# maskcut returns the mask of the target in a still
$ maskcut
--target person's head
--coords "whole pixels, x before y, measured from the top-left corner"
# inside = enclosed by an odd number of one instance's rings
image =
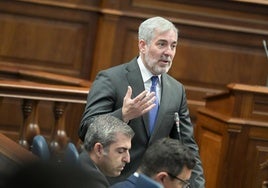
[[[190,150],[187,146],[182,145],[178,140],[169,138],[163,138],[152,144],[146,151],[144,155],[140,166],[138,170],[139,172],[144,174],[162,184],[166,188],[182,188],[187,185],[191,175],[192,170],[196,163],[195,156]]]
[[[173,59],[175,55],[178,37],[178,30],[173,23],[164,18],[160,17],[153,17],[148,19],[141,23],[139,27],[138,35],[139,43],[139,53],[145,66],[152,74],[157,75],[168,72],[172,64]]]
[[[112,177],[119,176],[125,165],[125,164],[130,162],[130,156],[129,151],[131,147],[131,140],[134,135],[134,131],[125,123],[119,119],[113,116],[109,115],[101,115],[96,117],[92,123],[88,127],[84,142],[84,147],[89,153],[90,158],[94,161],[97,166],[101,171],[104,175]]]

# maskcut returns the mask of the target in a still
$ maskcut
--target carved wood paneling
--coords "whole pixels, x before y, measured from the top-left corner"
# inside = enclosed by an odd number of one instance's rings
[[[201,151],[200,149],[200,154],[202,162],[204,169],[204,173],[205,177],[209,176],[213,176],[212,177],[207,179],[206,184],[207,187],[216,187],[217,173],[214,173],[222,169],[220,165],[221,165],[221,163],[222,149],[223,137],[220,133],[216,133],[211,131],[207,131],[204,127],[204,130],[202,130],[202,135],[200,139],[202,140],[200,147],[202,147]]]
[[[267,102],[268,90],[266,87],[255,86],[236,84],[229,84],[230,91],[229,94],[224,94],[220,96],[209,97],[206,101],[206,107],[198,110],[197,123],[197,140],[200,147],[200,156],[203,161],[203,165],[207,183],[206,188],[223,187],[260,187],[267,181],[268,173],[266,166],[268,146],[268,126],[267,122],[268,116],[263,116],[260,118],[257,116],[252,116],[253,111],[252,108],[253,104],[260,101],[259,96]],[[263,107],[258,109],[261,114],[266,114],[266,109],[267,103],[262,103]],[[230,108],[231,113],[225,113],[226,105]],[[216,161],[219,163],[215,167],[210,165]],[[218,154],[218,150],[217,145],[221,145],[220,154]],[[215,151],[215,154],[209,154],[214,151]],[[229,95],[233,97],[228,97]]]
[[[1,45],[0,52],[0,58],[1,64],[16,65],[23,68],[31,68],[34,70],[40,70],[79,77],[88,76],[92,58],[93,48],[91,44],[95,44],[95,36],[97,25],[97,18],[95,12],[91,12],[83,10],[66,7],[53,5],[49,6],[39,3],[35,1],[27,3],[17,2],[2,2],[0,4],[0,10],[2,10],[0,14],[0,41]]]
[[[159,15],[171,19],[180,30],[179,44],[172,68],[169,73],[185,85],[191,114],[195,122],[196,110],[204,105],[204,98],[208,95],[218,93],[225,90],[225,86],[231,82],[259,85],[266,85],[268,72],[268,66],[261,40],[268,38],[268,6],[258,4],[234,1],[209,1],[205,0],[199,1],[171,0],[129,0],[119,1],[109,0],[95,1],[77,0],[73,1],[69,0],[45,0],[18,0],[16,1],[0,1],[0,62],[1,66],[12,64],[19,67],[26,67],[35,70],[41,70],[93,80],[99,71],[127,61],[138,55],[137,38],[137,32],[139,24],[148,17]]]
[[[245,180],[244,185],[251,185],[251,187],[256,187],[256,185],[262,185],[264,181],[264,180],[268,181],[268,145],[267,147],[268,141],[268,137],[267,139],[268,132],[267,128],[255,127],[257,128],[252,128],[250,132],[249,133],[249,144],[247,148],[247,152],[246,157],[247,164],[246,166],[248,167],[245,176]],[[254,176],[251,175],[254,174]]]
[[[217,94],[228,91],[225,86],[230,83],[238,83],[267,86],[268,68],[268,62],[261,42],[268,39],[268,5],[250,1],[218,1],[204,0],[200,1],[184,0],[126,0],[120,1],[110,0],[15,0],[13,1],[0,1],[0,67],[12,66],[21,69],[26,68],[31,71],[45,71],[89,80],[93,80],[99,71],[128,61],[138,55],[137,34],[139,24],[145,19],[157,15],[169,18],[180,30],[179,43],[173,65],[169,73],[185,85],[191,117],[194,123],[196,122],[197,110],[204,106],[208,95]],[[246,164],[256,170],[258,163],[249,164],[251,160],[256,160],[260,163],[264,161],[267,156],[265,147],[254,137],[259,137],[262,133],[258,130],[243,129],[242,125],[251,126],[256,124],[256,120],[264,122],[267,118],[267,102],[266,98],[255,93],[243,97],[222,95],[210,100],[208,106],[213,112],[208,113],[210,117],[214,117],[213,121],[204,120],[203,125],[204,130],[197,128],[195,134],[202,150],[207,144],[217,152],[226,152],[228,156],[235,156],[238,151],[243,153],[247,158],[248,163],[243,163],[233,157],[226,158],[214,161],[217,168],[225,172],[221,176],[209,175],[210,180],[208,182],[211,187],[229,186],[238,179],[248,179],[244,183],[241,181],[234,183],[235,187],[245,187],[246,183],[260,185],[261,182],[253,180],[251,175],[245,173],[239,174]],[[22,108],[22,99],[15,99],[1,98],[1,123],[2,130],[15,140],[18,140],[18,132],[23,120]],[[84,104],[69,104],[66,108],[66,134],[75,141],[78,139],[77,132],[80,121],[80,117],[84,109]],[[50,135],[55,122],[53,115],[54,102],[48,101],[40,101],[38,114],[39,120],[38,125],[43,133]],[[212,151],[201,151],[206,167],[210,165],[207,153]],[[257,177],[262,180],[267,171],[257,172]],[[239,163],[237,169],[221,168]],[[26,77],[31,81],[37,81],[35,77]],[[251,139],[244,139],[248,133],[252,135]],[[259,123],[258,127],[265,127],[266,123]],[[40,92],[40,96],[47,97],[44,93]],[[237,176],[229,176],[229,174],[237,174]],[[238,142],[239,137],[244,142]],[[238,118],[245,117],[246,121]],[[223,126],[223,122],[229,126]],[[227,140],[222,139],[228,136]],[[229,145],[233,147],[227,149]],[[253,169],[248,169],[249,173]],[[262,141],[267,142],[266,138]],[[248,148],[244,145],[248,144]]]
[[[268,104],[267,106],[268,101],[266,100],[264,95],[258,95],[260,96],[255,96],[255,101],[253,105],[252,116],[253,118],[262,120],[267,119],[268,115]]]
[[[89,88],[89,86],[85,87],[73,86],[66,86],[40,83],[36,83],[24,81],[7,81],[1,80],[1,90],[0,94],[1,98],[0,110],[1,114],[0,125],[0,131],[17,142],[18,140],[25,148],[29,148],[34,135],[41,134],[48,138],[48,141],[56,144],[55,150],[64,148],[67,142],[67,141],[78,142],[78,130],[80,123],[82,114],[85,108],[86,98]]]

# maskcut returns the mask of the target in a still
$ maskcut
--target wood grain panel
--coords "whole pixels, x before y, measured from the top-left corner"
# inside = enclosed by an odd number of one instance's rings
[[[214,176],[209,178],[208,178],[206,182],[206,186],[211,187],[216,187],[216,181],[217,177],[216,176],[218,171],[221,170],[220,165],[221,154],[222,146],[222,136],[209,131],[203,130],[202,133],[202,145],[199,147],[202,147],[200,154],[204,169],[206,169],[204,172],[205,177],[210,176]]]
[[[231,82],[261,85],[266,85],[268,72],[268,65],[262,44],[262,40],[268,37],[267,6],[230,1],[208,1],[140,0],[131,0],[117,1],[105,0],[101,1],[69,0],[46,1],[42,0],[27,0],[23,1],[4,1],[0,1],[1,19],[1,29],[0,46],[0,61],[2,65],[11,64],[23,67],[60,73],[92,80],[100,70],[128,61],[138,54],[137,39],[137,32],[139,24],[146,18],[157,15],[170,18],[180,30],[179,44],[173,66],[169,73],[186,86],[190,107],[194,112],[198,107],[202,107],[206,96],[224,91],[226,85]]]
[[[2,15],[0,16],[1,20],[1,24],[4,25],[0,30],[3,34],[1,38],[2,47],[1,54],[3,61],[19,62],[18,61],[26,62],[33,65],[38,63],[47,62],[46,65],[53,68],[60,67],[62,63],[67,67],[71,67],[73,61],[81,62],[82,55],[78,50],[84,47],[82,42],[85,40],[85,31],[82,25],[76,24],[70,24],[59,21],[50,20],[17,16]],[[54,44],[50,42],[54,40]]]
[[[237,84],[229,84],[230,93],[228,94],[219,95],[207,98],[205,108],[199,109],[197,119],[197,126],[198,134],[196,135],[198,143],[200,146],[200,154],[201,158],[204,162],[204,172],[209,173],[206,177],[207,183],[206,187],[261,187],[263,182],[267,181],[268,169],[268,160],[267,156],[268,140],[268,131],[267,116],[262,116],[262,119],[258,116],[253,116],[252,113],[254,112],[253,107],[256,103],[261,103],[262,107],[258,106],[258,109],[261,114],[266,114],[266,104],[268,91],[266,87]],[[209,150],[217,150],[214,145],[207,144],[207,138],[204,140],[204,134],[208,135],[207,131],[215,140],[219,134],[221,137],[221,145],[222,149],[218,159],[213,159],[214,155],[208,156]],[[219,160],[219,170],[211,170],[215,168],[209,165],[214,162],[213,160]],[[225,113],[228,107],[230,109],[230,113]],[[209,157],[211,160],[206,161]]]
[[[117,40],[119,40],[119,36],[116,36],[115,33],[117,28],[116,25],[118,21],[118,16],[110,15],[106,15],[108,16],[103,16],[99,21],[99,32],[97,36],[95,53],[94,54],[94,64],[91,71],[91,80],[94,80],[95,77],[99,71],[108,68],[112,66],[116,63],[113,59],[115,55],[113,54],[114,46],[118,49],[119,48],[120,50],[120,48],[117,44]],[[122,39],[121,36],[120,39]]]
[[[267,102],[268,102],[265,98],[265,96],[261,95],[260,96],[256,96],[255,99],[255,103],[254,101],[253,107],[252,118],[254,118],[258,119],[263,120],[267,119],[268,115],[268,107]]]
[[[158,15],[166,17],[172,20],[180,30],[179,46],[171,69],[169,73],[186,86],[189,105],[193,119],[195,116],[197,108],[204,106],[204,100],[207,95],[219,93],[225,90],[225,86],[231,82],[261,85],[266,85],[268,72],[268,66],[264,51],[262,44],[262,40],[268,35],[267,28],[268,30],[266,7],[255,6],[253,10],[251,6],[235,2],[215,2],[207,1],[197,2],[187,1],[135,0],[119,3],[104,1],[105,13],[114,14],[118,16],[116,27],[117,29],[110,30],[113,32],[114,40],[110,39],[106,41],[102,40],[102,46],[112,46],[112,49],[107,49],[108,58],[103,61],[97,61],[97,56],[94,61],[98,66],[92,72],[92,79],[102,69],[117,65],[130,60],[138,54],[137,41],[137,32],[139,24],[148,17]],[[107,21],[107,26],[114,23]]]
[[[15,3],[13,9],[7,1],[6,5],[3,1],[0,5],[0,9],[4,8],[1,6],[6,6],[4,11],[0,13],[0,44],[0,61],[5,65],[16,65],[23,68],[31,68],[34,70],[40,70],[79,77],[88,77],[89,71],[91,65],[89,59],[92,59],[93,48],[92,45],[94,42],[97,25],[94,12],[90,13],[79,9],[71,9],[63,7],[48,7],[39,2],[40,4],[36,2],[32,4],[23,3],[19,2]],[[38,12],[32,10],[39,10]]]
[[[259,133],[255,134],[255,136],[253,132],[257,132],[253,130],[250,134],[250,141],[248,147],[246,156],[247,162],[247,170],[245,176],[244,186],[249,185],[251,185],[251,187],[259,187],[263,184],[263,180],[268,180],[268,165],[267,167],[268,161],[268,149],[267,145],[268,141],[267,137],[268,133],[267,130],[263,129],[259,129],[256,131],[260,131],[263,132],[263,135],[266,134],[266,136],[262,138],[261,138]],[[251,175],[254,174],[254,176]]]
[[[223,45],[219,43],[215,44],[211,43],[194,41],[192,40],[182,39],[178,48],[176,57],[175,57],[173,66],[170,72],[170,74],[174,75],[177,79],[181,79],[187,82],[197,82],[197,84],[210,85],[214,85],[223,86],[233,81],[237,83],[261,84],[265,85],[266,81],[266,76],[267,70],[262,69],[267,66],[266,61],[261,53],[252,52],[250,48],[238,47],[227,44]]]

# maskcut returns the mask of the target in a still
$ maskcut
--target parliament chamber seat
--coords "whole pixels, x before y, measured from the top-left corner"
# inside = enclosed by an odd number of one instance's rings
[[[79,157],[79,153],[75,145],[71,142],[70,141],[67,145],[67,146],[64,153],[64,160],[63,162],[73,165],[76,165],[78,161]]]
[[[31,148],[32,153],[39,157],[42,160],[46,161],[50,160],[51,155],[50,152],[48,144],[45,138],[41,135],[36,135],[33,139],[32,145]]]

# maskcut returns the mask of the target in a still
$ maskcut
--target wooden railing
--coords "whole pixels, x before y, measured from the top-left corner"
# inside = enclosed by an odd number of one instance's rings
[[[2,118],[0,119],[5,119],[5,116],[13,117],[10,113],[14,113],[14,117],[15,118],[22,117],[21,122],[17,125],[20,129],[13,128],[7,123],[0,122],[0,132],[8,136],[9,135],[13,140],[17,141],[20,145],[29,150],[34,136],[40,134],[44,135],[49,143],[50,149],[54,154],[61,152],[69,141],[79,143],[79,138],[71,135],[77,135],[80,117],[82,111],[76,111],[76,106],[71,106],[79,104],[83,106],[79,108],[83,108],[86,103],[87,96],[91,83],[84,80],[73,78],[67,76],[57,75],[50,73],[38,72],[23,70],[14,71],[14,70],[2,69],[0,73],[8,75],[5,79],[0,78],[0,111]],[[73,118],[71,117],[66,117],[66,113],[68,106],[74,114],[73,116],[77,120],[75,124],[70,124],[66,118]],[[12,99],[16,103],[15,108],[21,107],[20,108],[21,115],[15,114],[19,110],[12,109],[8,112],[6,109]],[[40,108],[40,105],[49,105],[53,107],[49,109],[53,112],[45,113]],[[38,124],[42,122],[40,119],[46,120],[48,122],[44,122],[42,127]],[[70,130],[68,135],[66,129]],[[68,127],[65,126],[68,122]],[[12,119],[7,119],[8,121]]]

